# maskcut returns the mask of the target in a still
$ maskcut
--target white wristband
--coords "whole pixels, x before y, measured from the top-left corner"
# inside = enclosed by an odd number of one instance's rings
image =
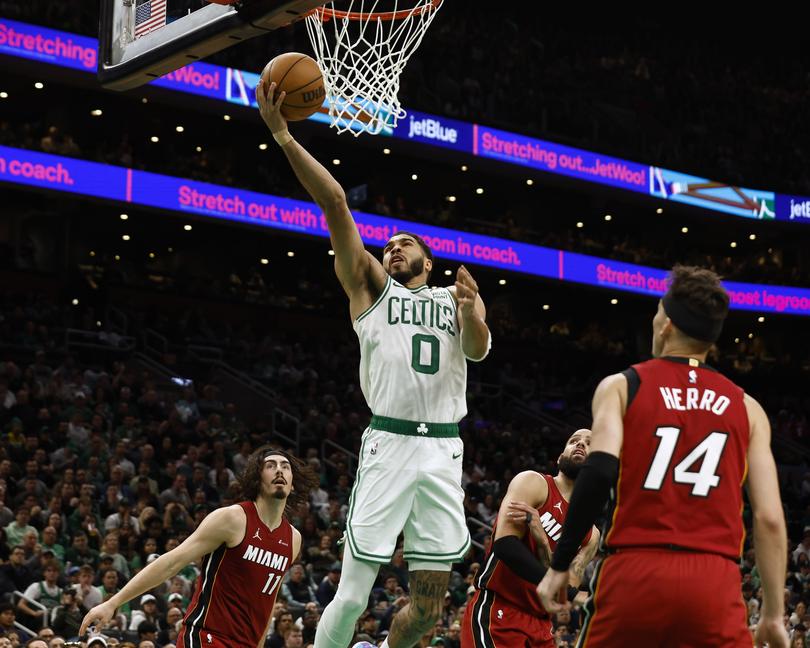
[[[287,129],[272,133],[273,137],[279,146],[283,147],[293,141],[293,137],[292,137]]]

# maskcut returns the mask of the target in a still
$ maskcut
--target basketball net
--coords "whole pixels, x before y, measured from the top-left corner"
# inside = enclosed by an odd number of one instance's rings
[[[375,12],[381,0],[349,0],[345,9],[336,10],[332,1],[315,10],[306,17],[306,26],[320,69],[323,74],[331,124],[340,133],[347,131],[358,137],[363,132],[374,134],[392,130],[406,114],[398,99],[400,77],[411,55],[415,52],[441,4],[441,0],[393,0],[393,11]]]

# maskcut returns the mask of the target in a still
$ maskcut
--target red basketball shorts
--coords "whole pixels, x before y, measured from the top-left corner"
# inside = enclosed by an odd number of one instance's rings
[[[236,648],[236,646],[243,646],[251,648],[255,648],[255,646],[246,642],[240,642],[236,643],[232,640],[205,629],[202,629],[197,631],[187,630],[187,626],[182,626],[181,631],[178,635],[176,643],[176,648]]]
[[[577,648],[601,648],[637,646],[664,648],[732,648],[753,646],[752,636],[747,626],[747,610],[742,598],[739,568],[733,561],[715,554],[651,549],[634,549],[613,553],[599,564],[595,577],[593,594],[586,605],[586,616]]]
[[[554,648],[555,644],[552,635],[551,621],[547,618],[540,618],[511,606],[503,604],[495,593],[489,590],[478,590],[467,605],[462,625],[461,638],[461,648]]]

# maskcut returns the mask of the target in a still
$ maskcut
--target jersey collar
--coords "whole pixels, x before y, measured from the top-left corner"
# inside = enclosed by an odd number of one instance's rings
[[[424,289],[429,287],[427,283],[415,288],[411,288],[394,280],[392,280],[395,284],[408,290],[414,293],[417,292],[421,291]]]
[[[715,368],[694,358],[679,356],[663,356],[659,359],[686,365],[693,367],[697,367],[715,372],[718,372]]]

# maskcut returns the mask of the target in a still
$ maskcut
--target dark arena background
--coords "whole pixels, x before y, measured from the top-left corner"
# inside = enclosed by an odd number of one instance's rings
[[[265,646],[307,647],[339,577],[343,533],[362,435],[371,417],[358,378],[359,350],[320,211],[305,193],[248,96],[266,62],[283,51],[313,52],[301,22],[224,50],[147,85],[118,93],[97,82],[99,11],[93,2],[1,1],[0,6],[0,608],[0,645],[18,646],[39,632],[51,648],[76,638],[80,614],[66,600],[29,600],[53,567],[57,584],[99,603],[150,561],[181,543],[211,510],[234,502],[234,480],[252,449],[270,441],[306,459],[320,476],[320,487],[291,521],[303,534],[303,554],[282,588]],[[468,414],[463,420],[465,507],[473,545],[463,562],[455,564],[440,620],[420,645],[459,648],[459,626],[502,498],[513,475],[527,469],[553,474],[566,437],[591,423],[590,400],[600,379],[650,357],[652,322],[668,269],[677,263],[704,265],[724,277],[733,307],[709,361],[761,402],[770,418],[789,541],[785,621],[794,647],[804,646],[810,598],[810,196],[810,80],[802,37],[786,37],[774,48],[758,37],[785,25],[749,24],[749,37],[687,19],[551,17],[447,0],[403,73],[399,96],[408,114],[393,130],[376,135],[334,134],[320,113],[289,130],[342,183],[368,249],[376,256],[395,230],[423,233],[436,257],[431,284],[450,285],[463,262],[479,284],[494,342],[486,362],[469,365]],[[141,596],[122,609],[105,633],[108,646],[171,647],[200,570],[192,564],[154,592],[158,610],[148,619]],[[408,570],[399,550],[380,574],[355,639],[381,643],[396,611],[408,601]],[[747,538],[739,566],[752,631],[758,622],[761,593],[746,505]],[[556,646],[574,646],[584,617],[580,607],[553,619]],[[202,5],[188,0],[168,5],[169,22]]]

